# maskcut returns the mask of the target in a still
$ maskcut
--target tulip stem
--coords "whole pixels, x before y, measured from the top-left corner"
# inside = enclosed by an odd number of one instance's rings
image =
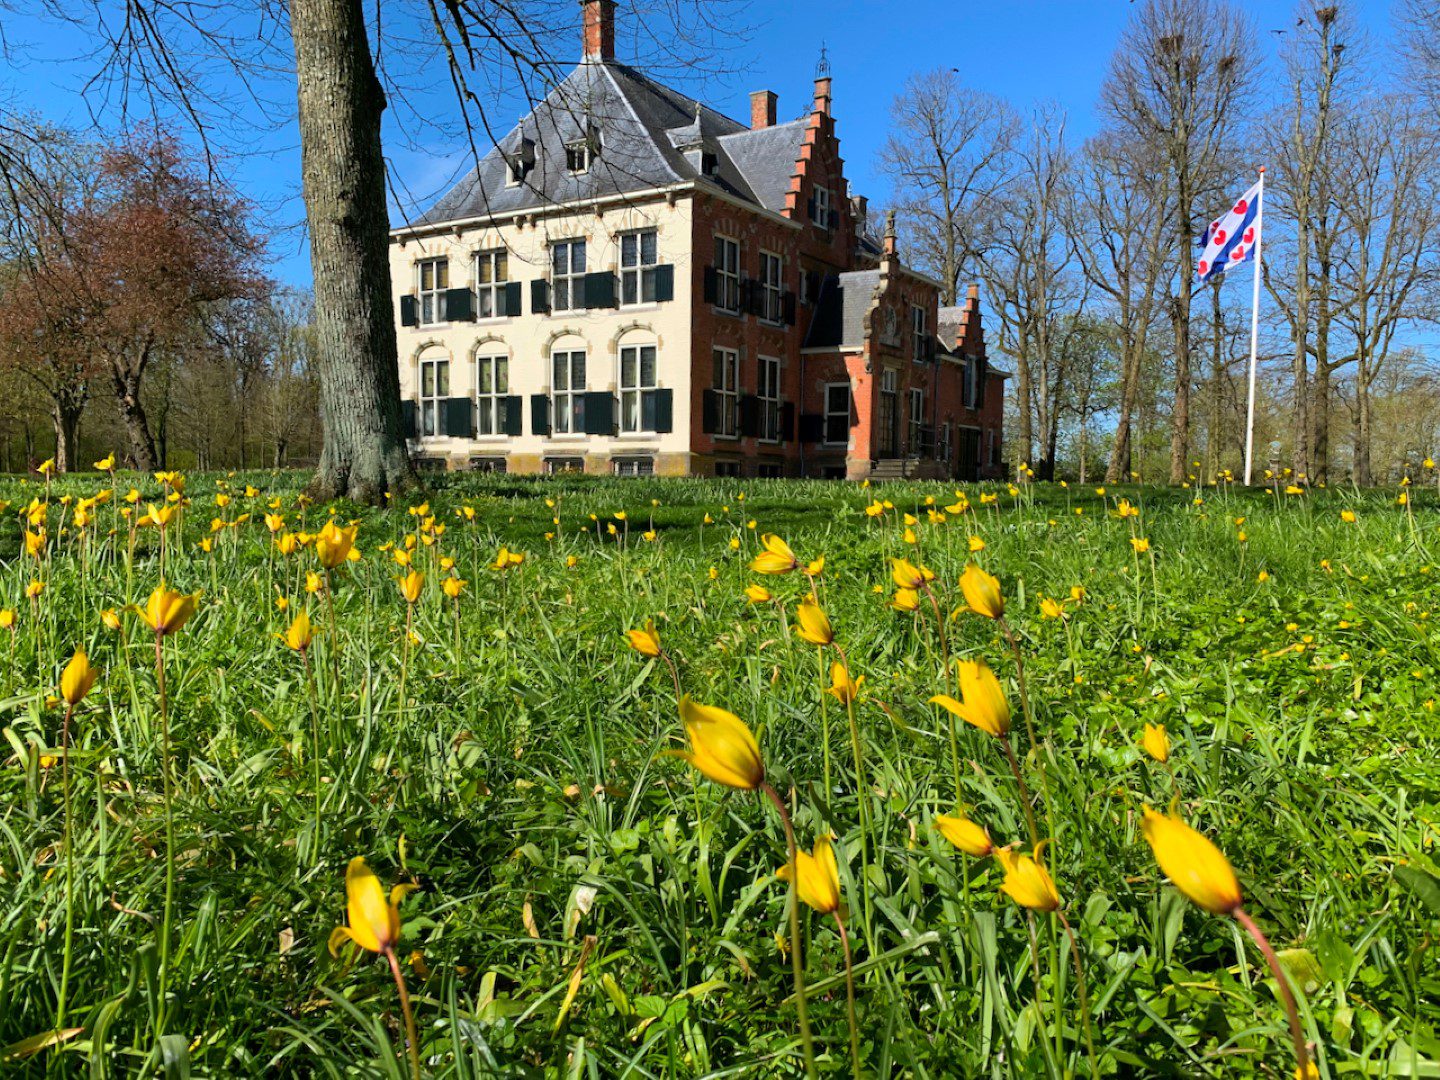
[[[392,972],[397,988],[406,1030],[410,1063],[415,1080],[419,1080],[422,1074],[416,1028],[408,992],[393,946],[387,946],[384,951]]]
[[[1027,684],[1023,652],[1017,637],[1005,618],[1001,616],[999,624],[1011,650],[1016,668],[1017,682],[1031,750],[1037,753],[1042,795],[1045,802],[1045,810],[1051,838],[1055,838],[1056,832],[1051,810],[1052,802],[1048,782],[1048,768],[1037,736],[1033,710]],[[1027,799],[1026,806],[1033,825],[1033,812]]]
[[[862,1073],[856,1004],[852,949],[844,922],[838,909],[833,914],[841,941],[845,965],[847,997],[847,1011],[852,1062],[852,1070],[855,1080],[860,1080]]]
[[[677,706],[683,695],[678,671],[676,666],[666,651],[663,648],[659,650],[659,655],[667,667],[671,675],[675,691]]]
[[[1081,1012],[1082,1026],[1092,1078],[1099,1079],[1100,1072],[1094,1044],[1086,980],[1077,935],[1061,908],[1057,908],[1056,913],[1070,941],[1077,982],[1077,990]]]
[[[832,768],[828,714],[826,704],[824,658],[824,646],[817,648],[817,662],[822,744],[823,768],[823,780],[826,802],[835,798],[832,786]]]
[[[807,1076],[813,1078],[817,1075],[804,983],[804,962],[799,924],[799,900],[797,891],[798,873],[797,845],[792,823],[783,801],[768,781],[762,781],[760,788],[771,801],[779,814],[785,834],[790,868],[789,895],[789,924],[791,943],[792,970],[799,1025]]]
[[[856,716],[854,700],[858,687],[853,687],[844,694],[848,726],[852,745],[857,793],[857,805],[861,835],[861,856],[864,927],[867,945],[873,954],[875,947],[873,935],[873,914],[869,886],[869,869],[871,810],[869,803],[872,788],[865,770],[861,735]],[[840,656],[847,678],[853,681],[849,658],[838,642],[835,646]]]
[[[1309,1056],[1301,1025],[1296,1002],[1288,980],[1270,943],[1267,938],[1243,907],[1237,904],[1231,913],[1252,938],[1266,959],[1277,983],[1282,1000],[1286,1010],[1289,1029],[1297,1060],[1296,1076],[1304,1078],[1309,1074]]]
[[[1030,835],[1032,850],[1037,849],[1040,842],[1038,828],[1028,790],[1008,735],[1001,735],[1000,741],[1018,785],[1021,804],[1025,814]]]
[[[68,702],[62,724],[60,747],[62,772],[63,824],[63,841],[65,861],[65,899],[66,911],[61,981],[58,997],[56,1020],[56,1031],[63,1029],[68,995],[69,976],[71,971],[74,922],[73,882],[74,878],[73,844],[71,814],[71,789],[69,769],[69,730],[74,706]]]
[[[164,631],[157,626],[154,637],[157,686],[162,738],[161,766],[165,816],[166,855],[165,868],[165,888],[161,929],[158,981],[157,1037],[164,1033],[169,965],[175,879],[174,869],[175,853],[173,804],[173,781],[170,762],[171,746],[163,649]]]
[[[312,841],[312,865],[319,862],[321,822],[321,777],[319,720],[314,677],[309,657],[308,647],[302,647],[300,651],[304,666],[311,723],[314,794],[314,835]]]

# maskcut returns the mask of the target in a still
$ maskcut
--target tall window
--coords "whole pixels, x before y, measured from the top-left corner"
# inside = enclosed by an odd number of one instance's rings
[[[846,445],[849,439],[851,412],[851,398],[849,383],[830,383],[825,388],[824,441],[829,445]]]
[[[505,426],[505,399],[509,392],[508,379],[508,359],[505,355],[477,357],[476,363],[477,432],[480,436],[503,434]]]
[[[953,452],[952,441],[952,425],[950,420],[941,425],[937,447],[937,458],[948,463],[952,461]]]
[[[421,260],[418,264],[419,321],[422,326],[445,322],[445,291],[449,288],[448,271],[448,259],[443,258]]]
[[[815,210],[813,220],[815,224],[822,228],[828,229],[832,227],[833,223],[831,215],[831,192],[827,187],[816,186],[813,190]]]
[[[440,413],[444,406],[444,400],[449,397],[449,362],[447,358],[421,359],[420,366],[420,432],[422,436],[431,437],[440,434]]]
[[[583,310],[585,305],[583,280],[586,267],[586,242],[582,240],[560,241],[552,245],[552,310],[557,311]]]
[[[719,408],[717,417],[716,434],[724,436],[738,436],[739,364],[739,353],[735,350],[714,348],[712,352],[713,370],[713,387],[717,394]]]
[[[621,235],[621,303],[627,305],[655,302],[655,275],[652,271],[657,263],[657,234],[655,230],[640,231]]]
[[[586,353],[582,350],[552,353],[552,431],[556,434],[583,433],[585,429],[584,420],[584,392],[586,388]]]
[[[924,447],[925,421],[925,392],[923,388],[917,387],[912,387],[909,392],[910,403],[909,434],[910,452],[912,456],[922,454]]]
[[[587,141],[583,141],[566,145],[566,155],[567,171],[576,174],[582,174],[588,172],[591,164],[591,147]]]
[[[778,358],[761,356],[759,360],[758,385],[758,396],[760,403],[760,439],[767,441],[780,441],[780,362]]]
[[[642,399],[644,391],[656,389],[656,347],[652,345],[623,346],[620,351],[620,377],[619,382],[621,417],[621,431],[627,433],[642,431]]]
[[[732,313],[740,313],[740,275],[739,246],[738,242],[727,238],[715,236],[716,305],[719,309]]]
[[[477,306],[478,317],[482,319],[495,317],[503,313],[503,295],[508,276],[508,257],[505,249],[481,252],[476,256]]]
[[[761,251],[760,258],[762,297],[761,319],[779,324],[783,319],[783,262],[780,256]]]
[[[878,419],[878,430],[880,454],[887,456],[895,456],[898,449],[898,375],[893,369],[886,369],[882,375],[879,398]]]
[[[926,349],[928,334],[926,309],[917,305],[912,305],[911,309],[912,323],[912,357],[915,362],[923,362],[926,358]]]

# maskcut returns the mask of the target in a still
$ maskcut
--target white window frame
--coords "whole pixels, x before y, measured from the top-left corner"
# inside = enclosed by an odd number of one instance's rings
[[[655,462],[653,456],[640,455],[619,457],[612,459],[611,466],[612,475],[619,477],[646,477],[655,475]]]
[[[655,303],[656,276],[653,272],[655,267],[659,265],[658,252],[658,230],[651,228],[630,231],[620,234],[620,307],[633,307]],[[650,259],[646,261],[644,247],[647,236],[651,243]],[[649,297],[645,296],[647,282],[651,293]],[[632,246],[633,250],[627,253],[627,242]],[[634,299],[626,299],[633,294]]]
[[[443,325],[448,321],[445,317],[445,294],[449,287],[449,257],[440,256],[417,260],[416,265],[417,323],[421,326]],[[431,276],[427,284],[427,270]]]
[[[900,426],[899,422],[900,396],[898,390],[898,374],[892,367],[882,370],[876,412],[877,437],[875,441],[878,453],[898,454],[900,450]],[[887,397],[890,405],[887,417]],[[890,445],[885,445],[888,440]]]
[[[592,165],[593,151],[590,141],[586,139],[565,144],[567,172],[573,175],[582,175],[588,173]]]
[[[561,436],[584,435],[584,396],[588,385],[587,351],[583,349],[563,349],[552,352],[550,360],[551,434]],[[580,377],[576,386],[576,366],[578,362]]]
[[[719,405],[715,437],[733,439],[739,437],[739,350],[713,346],[712,351],[712,387],[716,391]]]
[[[509,394],[508,354],[502,352],[477,355],[475,362],[476,431],[479,438],[504,436],[505,401]]]
[[[758,357],[757,394],[760,404],[760,441],[770,443],[780,442],[781,384],[781,363],[780,358],[762,355]]]
[[[508,250],[504,247],[476,252],[474,263],[476,287],[476,318],[481,321],[505,318],[498,313],[508,279]]]
[[[853,396],[851,384],[847,382],[828,382],[824,384],[823,414],[824,418],[824,427],[822,433],[823,445],[835,447],[848,445],[850,440],[851,420],[853,409]],[[831,418],[840,416],[844,418],[845,439],[831,440],[830,435]],[[844,390],[844,412],[832,408],[832,394],[833,390]]]
[[[555,312],[585,312],[584,284],[588,246],[584,237],[551,242],[550,248],[550,266],[551,310]],[[557,257],[563,249],[565,253],[565,268],[563,272],[557,269]],[[564,287],[565,303],[560,302],[562,283]],[[577,246],[579,255],[579,266],[575,266]]]
[[[728,314],[737,315],[742,312],[741,277],[741,246],[738,240],[716,233],[714,240],[716,287],[715,308]]]
[[[820,228],[828,230],[833,227],[833,212],[831,192],[828,187],[816,185],[813,190],[815,207],[814,222]]]
[[[965,408],[972,409],[976,408],[978,401],[978,387],[979,365],[978,359],[972,355],[964,358],[962,403]]]
[[[621,345],[617,355],[617,373],[616,384],[618,388],[620,411],[620,433],[625,434],[644,432],[643,404],[644,392],[658,389],[658,346],[654,343],[643,342]],[[650,365],[649,380],[645,378],[645,354],[648,350],[650,354]],[[631,369],[627,376],[627,360],[631,360]]]
[[[918,456],[918,446],[924,425],[925,399],[925,388],[913,385],[909,390],[909,448],[911,456]]]
[[[762,293],[762,309],[760,317],[763,321],[774,324],[780,324],[784,317],[783,295],[784,291],[784,261],[782,256],[762,249],[760,253],[760,278]]]
[[[928,337],[928,314],[924,306],[911,304],[912,335],[912,359],[917,363],[923,362],[925,355],[925,342]]]
[[[937,458],[951,464],[953,460],[952,433],[952,423],[947,420],[941,426],[937,442]]]
[[[552,455],[544,458],[543,466],[546,475],[558,475],[571,471],[579,473],[584,473],[584,458],[571,455]],[[571,469],[571,463],[578,463],[579,469]]]
[[[419,429],[421,438],[441,438],[441,411],[444,407],[443,403],[450,395],[450,359],[447,354],[420,358],[417,374],[417,407],[419,411]]]

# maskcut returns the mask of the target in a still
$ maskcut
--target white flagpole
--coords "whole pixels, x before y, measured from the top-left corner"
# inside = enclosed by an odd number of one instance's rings
[[[1251,342],[1248,379],[1244,476],[1244,483],[1248,487],[1252,482],[1254,421],[1258,337],[1258,306],[1260,295],[1262,247],[1263,243],[1263,194],[1265,169],[1262,165],[1259,170],[1259,182],[1257,196],[1259,207],[1257,211],[1260,227],[1257,231],[1254,249],[1254,276],[1253,280]]]

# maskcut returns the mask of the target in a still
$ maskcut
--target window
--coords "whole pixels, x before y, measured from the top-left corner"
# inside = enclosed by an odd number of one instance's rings
[[[477,308],[478,318],[487,319],[510,313],[504,310],[504,298],[505,286],[508,279],[508,256],[505,249],[481,252],[476,256]]]
[[[481,473],[503,474],[507,472],[507,460],[502,457],[477,457],[469,459],[469,467],[471,471]]]
[[[741,283],[740,279],[739,242],[722,237],[715,236],[716,306],[723,311],[738,314],[740,310]]]
[[[580,457],[547,457],[544,462],[545,473],[551,475],[565,473],[584,473],[584,459]]]
[[[735,350],[716,348],[712,350],[713,372],[713,385],[718,401],[715,434],[727,437],[738,436],[739,354]]]
[[[878,421],[879,451],[883,456],[895,456],[898,451],[898,375],[893,369],[887,369],[882,374],[879,398]]]
[[[741,463],[737,460],[721,460],[714,463],[714,476],[722,478],[741,478]]]
[[[630,305],[655,302],[656,297],[656,276],[652,270],[657,264],[657,234],[655,229],[621,235],[621,305]]]
[[[582,350],[552,353],[552,433],[557,434],[576,434],[585,432],[584,409],[586,381],[586,353]]]
[[[783,321],[783,261],[780,256],[761,251],[760,258],[761,281],[762,293],[761,318],[768,322],[779,323]]]
[[[818,226],[825,229],[830,229],[834,225],[831,208],[831,192],[827,187],[816,186],[813,190],[814,209],[813,222]]]
[[[851,412],[851,398],[849,383],[829,383],[825,388],[824,443],[832,445],[847,445],[849,440]]]
[[[584,277],[586,266],[586,242],[582,240],[570,240],[552,244],[552,311],[584,310]]]
[[[759,437],[765,441],[776,442],[780,440],[780,362],[778,358],[761,356],[758,362],[758,395],[760,403],[760,426]]]
[[[445,322],[445,291],[449,288],[448,273],[448,258],[424,259],[418,263],[418,287],[420,304],[419,323],[424,326]]]
[[[612,463],[612,471],[615,476],[624,476],[633,477],[654,475],[654,459],[650,457],[627,457],[614,459]]]
[[[774,462],[762,462],[757,464],[756,471],[757,478],[776,479],[783,477],[783,469],[781,464]]]
[[[912,357],[915,362],[924,362],[927,358],[927,345],[928,339],[927,316],[926,310],[922,307],[917,305],[912,305],[911,309],[912,323]]]
[[[975,408],[978,402],[979,361],[974,357],[965,357],[963,364],[963,379],[962,404],[967,408]]]
[[[591,147],[588,141],[583,141],[566,145],[566,162],[567,170],[573,174],[582,174],[588,172],[591,164]]]
[[[910,452],[913,457],[923,454],[925,439],[925,390],[919,387],[911,387],[909,393],[909,436]]]
[[[644,392],[656,389],[656,347],[652,345],[622,347],[620,351],[620,371],[619,384],[621,417],[620,429],[624,434],[642,431],[642,400]]]
[[[952,426],[951,422],[947,421],[941,425],[937,447],[937,459],[948,463],[953,460]]]
[[[799,275],[798,290],[798,302],[802,305],[810,305],[816,298],[814,294],[817,290],[812,288],[812,272],[802,269]]]
[[[440,415],[445,401],[449,396],[449,360],[445,358],[421,359],[420,366],[420,434],[424,437],[432,437],[443,433]]]
[[[503,355],[477,357],[476,363],[477,434],[483,436],[503,434],[505,429],[505,399],[509,392],[508,381],[508,358]]]

